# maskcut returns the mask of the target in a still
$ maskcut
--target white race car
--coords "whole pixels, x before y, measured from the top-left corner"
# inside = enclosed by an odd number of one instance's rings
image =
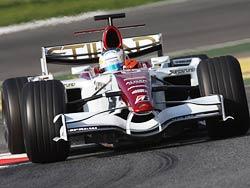
[[[76,34],[103,31],[103,37],[101,41],[60,46],[43,47],[41,60],[42,76],[12,78],[5,80],[3,84],[3,115],[6,128],[6,136],[10,153],[19,153],[26,152],[31,162],[43,163],[64,160],[69,156],[72,139],[77,138],[87,145],[93,143],[107,145],[131,141],[155,140],[159,138],[169,136],[196,123],[200,123],[207,127],[209,136],[214,137],[225,137],[245,134],[249,127],[249,115],[247,101],[240,66],[236,58],[228,56],[209,58],[205,55],[196,55],[183,57],[171,58],[162,55],[162,39],[161,34],[157,34],[130,38],[122,38],[119,29],[138,27],[144,25],[137,25],[117,27],[113,26],[113,19],[126,17],[125,14],[95,16],[95,20],[108,20],[108,26],[102,29],[75,32]],[[79,76],[75,79],[60,81],[53,78],[47,68],[47,63],[58,63],[78,66],[72,66],[72,73]],[[153,52],[158,52],[158,56],[146,61],[140,61],[133,58]],[[100,66],[92,66],[88,64],[100,62]]]

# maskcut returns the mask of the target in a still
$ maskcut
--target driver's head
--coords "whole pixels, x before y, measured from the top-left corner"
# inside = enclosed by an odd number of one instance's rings
[[[122,70],[124,63],[125,57],[124,57],[125,55],[123,50],[118,48],[113,48],[115,49],[109,49],[103,52],[102,53],[99,59],[99,61],[100,69],[104,71],[105,72],[109,72]]]

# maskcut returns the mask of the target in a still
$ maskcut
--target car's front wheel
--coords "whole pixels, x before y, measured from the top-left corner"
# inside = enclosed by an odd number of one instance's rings
[[[200,63],[197,70],[197,73],[201,96],[206,96],[214,94],[218,94],[224,96],[224,102],[225,112],[226,116],[232,116],[235,120],[229,120],[225,122],[222,122],[215,119],[211,119],[207,121],[208,131],[210,136],[214,138],[219,137],[224,137],[240,135],[244,134],[248,131],[250,123],[248,105],[242,75],[240,65],[237,59],[231,56],[225,56],[221,57],[218,57],[205,60]]]
[[[56,115],[65,113],[66,108],[65,95],[65,89],[63,85],[60,81],[54,80],[49,81],[45,81],[31,82],[25,85],[22,95],[23,99],[23,124],[24,138],[27,154],[29,158],[32,162],[41,163],[45,163],[52,162],[61,161],[66,159],[69,153],[69,142],[64,140],[60,140],[56,143],[53,139],[60,135],[60,129],[63,123],[58,121],[53,124],[53,120]]]

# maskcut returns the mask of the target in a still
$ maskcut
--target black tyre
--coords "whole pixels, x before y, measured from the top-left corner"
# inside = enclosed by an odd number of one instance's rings
[[[60,81],[54,80],[48,81],[31,82],[25,85],[22,95],[23,97],[23,124],[24,138],[26,149],[27,154],[29,158],[32,162],[39,163],[44,163],[60,161],[64,160],[67,158],[69,151],[69,142],[67,141],[61,140],[57,142],[53,141],[53,138],[58,137],[60,133],[59,133],[62,123],[60,122],[53,123],[53,120],[56,115],[63,113],[65,113],[66,108],[65,97],[65,89],[63,85]]]
[[[208,131],[209,135],[214,138],[234,136],[243,135],[248,131],[250,122],[249,117],[249,113],[247,100],[241,70],[239,63],[237,59],[231,56],[225,56],[213,58],[203,61],[199,64],[197,72],[201,96],[207,96],[211,94],[218,94],[223,95],[224,99],[224,103],[226,116],[231,116],[235,119],[224,122],[212,119],[207,121]]]
[[[27,77],[17,77],[19,78],[14,78],[8,79],[3,82],[2,98],[3,112],[3,119],[4,123],[6,126],[6,132],[5,134],[8,145],[9,151],[13,154],[25,153],[25,148],[24,144],[22,127],[21,114],[21,105],[20,103],[21,99],[21,95],[22,89],[27,82],[28,82]]]

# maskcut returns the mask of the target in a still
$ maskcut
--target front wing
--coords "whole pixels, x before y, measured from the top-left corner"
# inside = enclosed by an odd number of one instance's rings
[[[58,121],[61,117],[63,124],[60,130],[60,136],[53,139],[56,141],[62,139],[67,141],[68,137],[81,134],[95,132],[100,132],[108,130],[115,130],[123,132],[125,134],[132,136],[150,136],[155,135],[163,131],[170,125],[176,122],[191,120],[205,120],[212,117],[221,117],[222,121],[225,121],[229,118],[233,119],[233,117],[226,117],[224,107],[223,96],[219,95],[213,95],[209,96],[193,99],[184,101],[180,105],[172,107],[167,108],[159,112],[154,111],[154,118],[144,122],[140,123],[136,123],[131,121],[135,114],[131,112],[126,120],[120,117],[113,114],[96,112],[84,112],[64,114],[59,114],[54,118],[54,122]]]

